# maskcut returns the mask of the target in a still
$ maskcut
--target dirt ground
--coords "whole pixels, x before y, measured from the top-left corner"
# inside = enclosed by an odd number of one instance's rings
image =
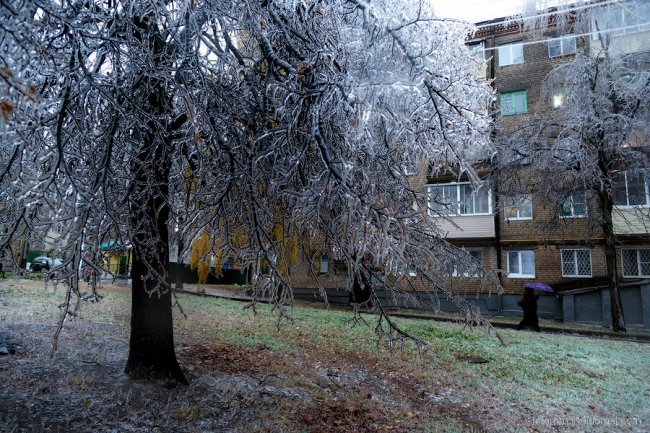
[[[177,336],[179,361],[187,373],[190,386],[174,386],[168,383],[130,380],[123,372],[128,350],[128,303],[118,302],[110,306],[108,316],[75,320],[65,326],[54,355],[50,358],[57,311],[41,315],[38,310],[44,306],[24,296],[24,290],[31,291],[46,299],[42,282],[12,282],[1,298],[0,344],[15,349],[15,354],[0,357],[0,432],[306,432],[310,433],[387,432],[485,431],[462,404],[441,401],[419,386],[417,378],[402,374],[392,374],[389,368],[380,367],[370,359],[357,358],[331,359],[312,349],[299,357],[281,353],[260,345],[251,347],[206,340],[192,330]],[[108,287],[108,292],[123,293],[125,288]]]

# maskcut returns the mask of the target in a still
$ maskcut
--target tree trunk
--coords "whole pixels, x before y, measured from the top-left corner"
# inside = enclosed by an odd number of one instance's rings
[[[620,292],[618,284],[618,271],[616,263],[616,245],[612,219],[613,203],[612,199],[607,192],[601,190],[599,193],[603,220],[602,225],[605,242],[605,249],[607,277],[609,287],[612,324],[613,330],[617,332],[626,332]]]
[[[168,200],[169,196],[168,177],[171,164],[170,153],[172,145],[169,141],[156,136],[157,126],[154,121],[150,121],[143,141],[143,145],[133,164],[134,182],[133,198],[130,207],[130,222],[135,231],[133,239],[132,290],[132,309],[130,345],[126,373],[134,377],[161,378],[170,378],[186,384],[186,380],[177,362],[174,349],[171,291],[168,279],[169,259],[169,230],[168,226],[169,210]]]
[[[129,354],[125,372],[133,377],[172,379],[187,385],[185,377],[177,362],[174,349],[171,289],[168,277],[169,261],[169,176],[172,164],[171,157],[173,146],[168,129],[173,113],[164,82],[149,71],[142,71],[141,79],[136,82],[133,92],[143,104],[134,111],[140,127],[133,131],[134,142],[141,145],[131,163],[132,182],[129,206],[133,248],[132,277],[132,309]],[[155,68],[164,68],[165,62],[165,42],[154,23],[150,22],[150,16],[134,20],[134,37],[150,47]]]

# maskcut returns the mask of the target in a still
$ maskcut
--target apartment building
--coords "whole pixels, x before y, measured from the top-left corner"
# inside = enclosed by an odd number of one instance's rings
[[[581,317],[595,323],[608,322],[609,299],[603,293],[589,292],[596,287],[606,285],[607,270],[603,231],[600,221],[592,217],[600,211],[598,196],[584,191],[570,191],[560,200],[525,194],[512,194],[513,187],[502,185],[499,176],[491,176],[490,160],[478,158],[474,166],[492,181],[488,189],[474,191],[466,179],[453,179],[446,173],[429,173],[426,186],[431,195],[432,212],[442,219],[441,226],[449,226],[448,239],[465,248],[487,268],[501,270],[501,281],[506,294],[500,302],[500,312],[506,314],[518,311],[511,294],[520,293],[524,282],[541,281],[551,285],[560,293],[573,294],[586,293],[601,306],[590,310],[594,317]],[[470,50],[486,60],[485,76],[493,83],[497,96],[494,111],[496,125],[495,140],[499,152],[499,142],[540,116],[550,115],[553,110],[561,110],[565,93],[562,88],[542,90],[542,83],[551,71],[563,63],[573,61],[576,55],[603,56],[602,41],[607,40],[611,52],[623,53],[630,58],[647,58],[650,38],[650,4],[633,9],[627,2],[607,2],[589,9],[591,26],[572,29],[570,21],[560,28],[553,25],[552,12],[548,12],[551,24],[541,29],[526,30],[521,21],[504,18],[478,24],[479,29],[469,42]],[[650,201],[648,182],[643,175],[627,171],[622,166],[614,188],[613,224],[617,242],[616,257],[619,279],[623,285],[650,277],[650,232],[647,218]],[[648,316],[649,291],[645,287],[621,291],[626,312],[634,323],[643,321],[643,309]],[[566,306],[547,298],[542,301],[543,314],[550,317],[566,316]],[[526,181],[526,172],[537,163],[521,155],[522,160],[511,169],[521,171],[520,181]],[[468,292],[479,283],[463,277],[456,285]],[[637,145],[647,146],[647,137],[642,137]],[[582,9],[574,14],[586,13]]]
[[[482,293],[480,276],[451,272],[447,287],[465,295],[487,313],[519,315],[521,310],[515,303],[526,282],[543,281],[567,296],[545,296],[540,301],[540,315],[544,317],[608,324],[609,296],[606,290],[596,290],[607,285],[607,268],[602,225],[596,216],[600,210],[598,197],[585,191],[570,191],[561,198],[514,193],[494,173],[494,155],[481,149],[467,149],[463,154],[486,181],[477,191],[467,177],[458,177],[452,173],[428,168],[419,171],[410,178],[412,186],[429,193],[429,217],[435,219],[449,241],[463,249],[486,268],[498,271],[505,294],[498,296]],[[502,18],[476,24],[479,30],[468,40],[469,51],[479,59],[477,71],[493,84],[496,94],[494,112],[496,128],[494,135],[497,146],[501,140],[536,119],[562,109],[565,93],[561,88],[542,91],[542,84],[551,71],[578,56],[602,56],[604,36],[614,50],[643,58],[650,50],[650,4],[607,1],[579,7],[560,25],[554,25],[553,10],[538,13],[548,23],[544,26],[529,29],[518,19]],[[644,176],[622,170],[615,185],[613,220],[617,242],[616,257],[619,279],[623,287],[622,294],[626,319],[633,325],[650,327],[650,287],[635,283],[650,276],[650,225],[646,219],[650,205],[650,188]],[[537,162],[523,156],[513,169],[525,172]],[[591,17],[586,25],[572,26],[586,12]],[[309,278],[299,278],[300,286],[310,286]],[[579,311],[574,308],[577,302],[587,308]],[[331,284],[342,286],[341,278],[336,278]],[[645,147],[647,138],[639,140]],[[441,307],[454,308],[450,303]]]

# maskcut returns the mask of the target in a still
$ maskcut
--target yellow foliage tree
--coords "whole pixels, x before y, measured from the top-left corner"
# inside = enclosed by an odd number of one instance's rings
[[[198,280],[199,284],[204,284],[207,280],[210,271],[212,258],[214,257],[215,261],[215,272],[217,276],[221,276],[221,254],[219,253],[215,254],[211,252],[213,244],[212,241],[212,237],[208,231],[203,231],[196,240],[195,239],[192,245],[190,257],[190,266],[192,270],[196,270],[198,274]]]

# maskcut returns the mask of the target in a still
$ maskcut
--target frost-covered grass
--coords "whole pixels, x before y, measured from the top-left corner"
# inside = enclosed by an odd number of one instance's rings
[[[244,431],[323,432],[331,422],[340,431],[427,431],[431,432],[504,431],[614,431],[637,432],[648,431],[650,415],[650,344],[552,334],[499,330],[506,346],[480,328],[472,330],[456,324],[407,319],[394,319],[403,328],[428,342],[431,350],[419,354],[411,347],[391,351],[374,335],[375,319],[367,315],[353,327],[351,312],[296,306],[291,312],[292,322],[281,320],[269,305],[257,304],[256,313],[244,303],[182,294],[179,299],[188,319],[175,310],[175,324],[180,360],[194,383],[169,413],[170,422],[181,422],[184,427],[177,431],[198,431],[229,411],[242,410],[233,406],[220,412],[204,406],[202,400],[217,398],[201,394],[220,384],[245,383],[239,392],[250,393],[260,382],[265,384],[259,397],[245,394],[240,398],[267,401],[249,415]],[[57,305],[62,301],[63,290],[44,289],[43,283],[0,284],[0,323],[54,322],[58,315]],[[74,332],[75,323],[118,326],[128,332],[130,297],[127,288],[111,287],[99,303],[84,305],[80,316],[63,332]],[[92,381],[81,374],[66,382],[69,386],[84,382],[92,393]],[[548,426],[549,422],[574,423],[567,426]],[[605,423],[619,422],[614,430]],[[487,360],[482,364],[469,362]]]
[[[314,308],[296,307],[293,311],[294,324],[283,324],[277,329],[277,316],[265,305],[258,305],[258,316],[242,308],[242,303],[186,296],[181,300],[188,310],[198,310],[215,318],[213,336],[233,343],[252,345],[261,344],[286,353],[301,354],[316,348],[323,354],[355,355],[418,375],[433,388],[442,376],[470,407],[487,409],[487,418],[499,423],[503,431],[533,428],[535,419],[539,422],[556,418],[569,422],[593,422],[583,431],[600,431],[593,423],[627,420],[638,430],[640,421],[646,427],[650,418],[650,345],[634,342],[512,330],[498,330],[507,346],[481,329],[469,329],[457,324],[407,319],[395,319],[403,329],[422,338],[430,344],[434,354],[420,357],[411,350],[391,353],[379,344],[374,333],[375,319],[366,315],[367,326],[361,324],[351,327],[351,313]],[[488,363],[480,364],[468,362],[472,358],[484,358]]]

